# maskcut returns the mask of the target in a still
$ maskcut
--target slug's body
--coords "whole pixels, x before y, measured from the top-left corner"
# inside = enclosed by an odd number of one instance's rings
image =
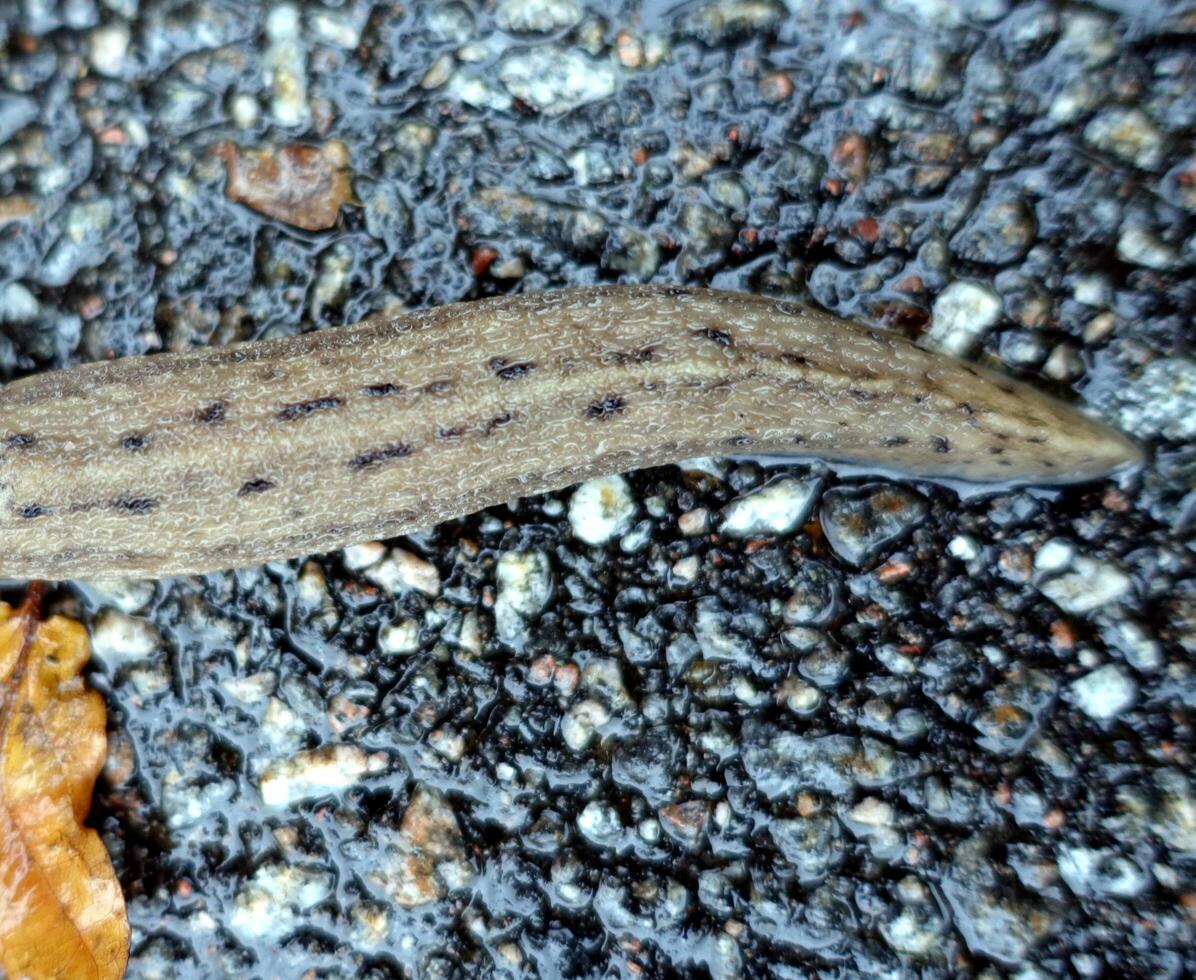
[[[664,287],[594,287],[458,304],[280,340],[93,364],[24,379],[0,389],[0,576],[32,578],[195,573],[311,553],[420,528],[514,498],[563,487],[596,475],[706,455],[742,452],[804,455],[974,481],[1066,482],[1098,477],[1137,456],[1124,438],[1027,386],[797,304],[732,293]]]

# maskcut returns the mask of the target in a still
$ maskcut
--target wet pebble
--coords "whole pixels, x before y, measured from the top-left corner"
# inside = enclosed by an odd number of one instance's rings
[[[587,544],[600,547],[613,538],[625,533],[636,513],[636,505],[625,477],[615,475],[588,480],[574,491],[569,501],[568,516],[574,535]]]
[[[609,63],[595,60],[572,48],[563,48],[553,45],[540,45],[508,56],[500,66],[499,77],[509,93],[547,116],[558,116],[586,104],[608,98],[615,93],[617,81],[614,70]]]
[[[1037,232],[1033,213],[1022,198],[996,196],[981,203],[965,224],[951,239],[951,248],[956,255],[968,261],[998,265],[1004,265],[1021,259],[1033,243]]]
[[[386,768],[386,759],[379,755],[370,755],[358,746],[345,744],[330,744],[316,749],[304,751],[270,764],[262,773],[259,780],[259,791],[263,802],[270,807],[286,807],[302,800],[340,793],[372,773],[380,772]]]
[[[524,32],[547,32],[573,26],[581,19],[581,10],[575,0],[501,0],[495,11],[496,22],[505,30]]]
[[[264,80],[273,92],[270,112],[282,127],[300,127],[310,121],[310,110],[307,100],[307,51],[301,33],[302,26],[298,7],[284,2],[273,7],[267,12],[265,29],[268,42],[263,58]]]
[[[1175,247],[1165,242],[1152,230],[1136,225],[1130,224],[1125,227],[1118,238],[1116,248],[1118,257],[1131,264],[1157,270],[1169,270],[1177,267],[1180,263],[1179,254]]]
[[[1107,664],[1072,682],[1069,689],[1073,701],[1077,707],[1094,720],[1103,723],[1113,722],[1135,705],[1138,697],[1138,685],[1126,670],[1115,664]]]
[[[526,640],[529,622],[545,605],[551,596],[552,580],[551,566],[547,555],[540,551],[515,552],[509,550],[500,556],[496,570],[498,591],[494,606],[495,626],[498,637],[509,645],[518,647]]]
[[[161,635],[155,626],[147,620],[110,609],[100,614],[92,628],[91,639],[92,655],[110,670],[130,662],[147,658],[160,648],[162,641]]]
[[[126,67],[126,58],[130,41],[130,33],[127,26],[118,21],[93,30],[89,38],[89,60],[93,68],[101,74],[111,77],[119,77],[124,74]]]
[[[1060,850],[1058,861],[1059,875],[1074,893],[1082,897],[1130,899],[1144,892],[1150,886],[1150,876],[1147,871],[1110,848],[1098,849],[1083,847],[1065,847]]]
[[[823,495],[820,518],[828,542],[836,554],[851,564],[862,566],[876,558],[886,546],[901,539],[925,519],[928,509],[925,498],[913,491],[900,486],[887,484],[871,484],[860,488],[834,488]]]
[[[1065,570],[1037,582],[1039,590],[1064,611],[1079,615],[1088,615],[1106,610],[1129,596],[1132,589],[1132,580],[1116,565],[1079,554],[1066,558]],[[1036,560],[1035,566],[1038,572],[1050,572],[1057,567],[1053,558],[1042,560],[1040,551],[1040,560]]]
[[[395,548],[390,551],[383,560],[364,569],[365,577],[387,591],[397,594],[415,591],[433,598],[440,593],[441,586],[440,574],[435,565],[403,549]]]
[[[814,508],[820,484],[817,480],[800,480],[788,477],[779,477],[768,482],[761,487],[735,499],[722,510],[722,533],[738,537],[747,537],[764,534],[773,535],[787,534],[804,522]]]
[[[1177,442],[1196,440],[1196,360],[1185,356],[1152,359],[1137,377],[1111,394],[1119,424],[1127,431],[1143,438],[1163,438]]]
[[[228,922],[231,929],[242,941],[251,942],[266,937],[280,940],[301,923],[312,908],[327,899],[332,892],[333,875],[318,869],[275,862],[271,862],[260,867],[237,893]]]
[[[958,280],[944,288],[935,299],[930,329],[920,341],[926,347],[963,358],[972,353],[987,333],[1000,321],[1002,308],[1000,297],[991,289],[977,282]]]
[[[808,627],[824,627],[830,624],[838,613],[841,582],[839,575],[828,566],[820,562],[810,560],[801,562],[797,567],[790,583],[792,591],[784,606],[784,619],[787,624]]]
[[[1142,109],[1135,107],[1114,107],[1098,113],[1084,128],[1084,138],[1089,144],[1141,169],[1150,170],[1160,166],[1165,150],[1164,138],[1153,121]]]

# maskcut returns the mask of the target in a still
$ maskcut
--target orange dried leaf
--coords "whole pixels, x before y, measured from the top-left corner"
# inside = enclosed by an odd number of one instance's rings
[[[20,611],[0,602],[0,974],[15,978],[121,978],[128,957],[129,931],[122,893],[104,846],[96,832],[81,825],[89,809],[94,783],[106,755],[105,708],[99,695],[87,689],[79,673],[90,654],[87,632],[80,624],[60,616],[39,623],[29,602]]]
[[[347,153],[343,144],[333,141],[321,146],[291,145],[276,149],[242,149],[227,141],[215,149],[225,163],[227,178],[226,196],[263,214],[309,231],[327,229],[336,224],[342,204],[354,203]]]

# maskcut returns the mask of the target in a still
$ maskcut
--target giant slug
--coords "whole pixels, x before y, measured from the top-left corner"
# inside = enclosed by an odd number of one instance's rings
[[[0,576],[31,578],[195,573],[311,553],[421,528],[515,498],[561,488],[590,477],[704,455],[750,453],[807,455],[932,477],[984,482],[1059,483],[1096,478],[1137,459],[1138,450],[1125,438],[1025,384],[793,302],[718,291],[658,286],[604,286],[504,297],[388,316],[290,338],[89,364],[25,378],[0,389]]]

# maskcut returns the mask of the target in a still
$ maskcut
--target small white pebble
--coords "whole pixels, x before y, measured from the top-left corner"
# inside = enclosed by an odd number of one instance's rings
[[[110,668],[129,662],[147,658],[161,645],[161,637],[157,629],[147,620],[109,609],[101,613],[93,626],[91,639],[93,656]]]
[[[261,109],[259,102],[251,95],[244,93],[240,93],[233,98],[230,107],[230,113],[234,124],[240,129],[250,129],[255,127],[260,119]]]
[[[1035,570],[1044,574],[1050,574],[1068,569],[1076,555],[1076,549],[1071,543],[1059,538],[1055,538],[1045,542],[1035,555],[1034,564]]]
[[[855,822],[865,826],[876,827],[887,827],[892,825],[894,821],[894,810],[890,804],[876,797],[868,796],[851,808],[848,815]]]
[[[691,555],[679,560],[673,565],[671,570],[673,575],[679,580],[686,583],[694,581],[698,576],[700,569],[700,563],[697,556]]]
[[[541,550],[516,551],[512,550],[501,553],[496,568],[497,596],[494,606],[495,627],[499,638],[508,645],[517,646],[527,639],[528,622],[542,610],[551,596],[553,583],[551,564],[547,555]]]
[[[31,292],[21,282],[10,282],[0,288],[0,322],[15,323],[28,323],[37,318],[40,308],[40,304]]]
[[[1149,231],[1140,227],[1132,226],[1123,230],[1117,242],[1117,253],[1120,258],[1129,263],[1157,270],[1167,270],[1177,265],[1179,260],[1176,250],[1171,246],[1162,242]]]
[[[610,714],[606,707],[596,700],[588,699],[572,705],[561,722],[561,735],[567,746],[575,752],[581,751],[591,742],[597,729],[606,724],[610,719]]]
[[[435,596],[439,593],[441,585],[439,572],[436,566],[406,551],[396,548],[391,551],[385,560],[365,571],[365,577],[387,591],[394,593],[417,591],[429,596]]]
[[[761,487],[730,502],[723,510],[722,532],[736,537],[783,534],[790,532],[808,516],[814,505],[820,485],[818,480],[800,480],[789,477],[783,477],[770,481]]]
[[[706,508],[696,508],[680,515],[678,519],[678,528],[683,535],[690,536],[704,534],[709,529],[709,513]]]
[[[1001,299],[990,287],[981,284],[957,279],[944,288],[933,302],[931,327],[920,342],[923,347],[961,357],[970,354],[984,337],[1000,320],[1002,309]]]
[[[823,696],[818,689],[796,676],[790,675],[783,680],[777,690],[777,701],[793,713],[799,716],[806,716],[816,711],[822,706]]]
[[[979,548],[976,542],[972,537],[965,535],[956,535],[948,544],[948,552],[956,559],[967,562],[972,561],[979,557]]]
[[[1073,682],[1070,687],[1073,700],[1080,709],[1095,720],[1103,723],[1112,721],[1136,704],[1138,693],[1137,683],[1124,669],[1115,664],[1109,664],[1095,670]]]
[[[127,25],[120,23],[112,23],[95,29],[91,33],[89,40],[89,60],[93,68],[101,74],[110,77],[120,77],[125,69],[127,53],[130,41],[130,33]]]
[[[220,687],[241,704],[249,706],[263,702],[273,692],[278,676],[272,671],[263,671],[246,677],[234,676],[226,678],[220,683]]]
[[[379,541],[372,541],[348,547],[342,551],[343,562],[349,571],[360,571],[377,563],[384,557],[387,548]]]
[[[628,484],[622,476],[615,475],[586,481],[574,491],[569,504],[569,519],[574,535],[582,541],[592,546],[602,546],[613,538],[625,533],[637,509]]]
[[[1078,555],[1072,561],[1070,571],[1038,583],[1038,589],[1065,612],[1082,615],[1107,610],[1129,594],[1132,588],[1132,581],[1126,573],[1113,564]]]
[[[1111,282],[1107,277],[1101,274],[1092,273],[1078,276],[1073,285],[1073,296],[1076,301],[1088,306],[1096,308],[1102,308],[1108,306],[1113,298],[1113,291]]]
[[[383,653],[391,655],[399,655],[412,653],[419,649],[420,641],[420,631],[419,624],[413,619],[403,619],[386,624],[379,632],[379,648]]]
[[[386,765],[385,757],[379,754],[369,755],[360,747],[342,744],[335,744],[300,752],[289,758],[270,764],[262,773],[259,783],[259,791],[264,804],[273,807],[286,806],[304,799],[340,792],[354,785],[368,774],[381,771]]]

